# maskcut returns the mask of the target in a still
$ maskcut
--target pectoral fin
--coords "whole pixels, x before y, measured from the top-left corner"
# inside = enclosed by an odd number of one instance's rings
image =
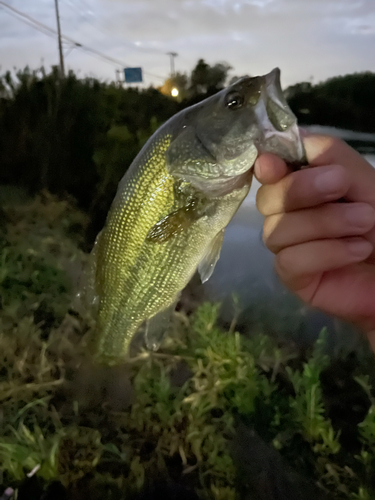
[[[200,209],[198,201],[193,199],[187,205],[176,210],[165,216],[152,227],[149,232],[146,239],[147,241],[155,243],[163,243],[172,237],[179,234],[184,231],[185,231],[196,221],[203,215],[202,209]]]
[[[211,242],[203,258],[198,266],[198,271],[200,275],[202,283],[205,283],[211,276],[214,270],[216,264],[219,259],[224,237],[225,230],[223,229],[217,234]]]
[[[145,338],[145,342],[146,346],[149,350],[155,351],[159,348],[162,341],[164,337],[170,326],[172,315],[175,309],[177,301],[172,304],[172,305],[165,309],[161,311],[151,318],[146,322]]]

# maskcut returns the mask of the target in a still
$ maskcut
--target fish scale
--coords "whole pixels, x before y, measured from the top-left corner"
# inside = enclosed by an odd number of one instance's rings
[[[98,326],[101,330],[100,342],[98,346],[98,351],[119,353],[117,343],[121,343],[121,352],[127,348],[126,338],[130,339],[139,325],[137,320],[139,315],[136,305],[142,289],[137,285],[149,269],[141,262],[146,258],[141,250],[150,227],[156,223],[175,203],[173,190],[174,180],[165,169],[165,161],[163,156],[171,139],[167,136],[155,144],[153,152],[140,169],[133,167],[133,175],[125,190],[119,190],[108,217],[109,225],[101,232],[96,244],[97,260],[104,260],[108,256],[112,257],[106,266],[97,266],[96,273],[96,292],[101,299],[98,320]],[[120,317],[117,321],[116,312],[121,304],[121,312]],[[115,347],[110,349],[114,338],[122,339],[114,343]],[[152,249],[157,256],[158,247],[153,245]]]
[[[151,317],[159,311],[173,304],[181,289],[181,283],[187,283],[194,273],[209,242],[225,226],[248,192],[249,186],[226,196],[217,200],[212,199],[211,203],[221,205],[216,216],[209,220],[203,217],[196,222],[190,229],[163,243],[157,244],[145,241],[149,229],[168,213],[183,206],[184,199],[176,197],[174,187],[177,181],[166,171],[165,160],[158,152],[167,149],[168,139],[154,145],[155,155],[140,169],[133,169],[136,173],[134,180],[130,181],[115,201],[109,216],[110,224],[101,233],[97,243],[98,260],[104,260],[106,255],[118,255],[116,259],[103,266],[97,268],[97,282],[105,284],[96,290],[102,298],[98,320],[101,333],[97,347],[102,361],[108,362],[126,353],[131,340],[143,321]],[[148,173],[148,179],[143,176],[144,172]],[[232,208],[228,216],[227,207]],[[151,197],[153,203],[147,204]]]
[[[161,337],[168,327],[168,319],[181,292],[198,268],[203,282],[210,277],[219,257],[225,229],[249,191],[252,177],[251,169],[259,152],[268,151],[277,154],[295,166],[302,165],[305,159],[296,121],[281,92],[278,69],[263,77],[244,78],[215,95],[177,114],[161,127],[144,146],[121,181],[104,227],[97,239],[92,255],[91,285],[98,304],[95,355],[98,360],[107,364],[117,363],[127,355],[130,341],[144,323],[146,344],[152,348],[157,347]]]

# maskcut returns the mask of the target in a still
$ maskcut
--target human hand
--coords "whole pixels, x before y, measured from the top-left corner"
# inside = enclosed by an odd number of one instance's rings
[[[276,271],[284,284],[305,302],[325,312],[354,323],[366,332],[375,352],[375,169],[359,154],[339,139],[324,136],[308,135],[303,139],[310,167],[290,174],[286,164],[279,158],[270,154],[262,154],[255,163],[255,175],[262,184],[257,195],[257,208],[265,216],[263,238],[266,245],[276,255],[275,262]]]

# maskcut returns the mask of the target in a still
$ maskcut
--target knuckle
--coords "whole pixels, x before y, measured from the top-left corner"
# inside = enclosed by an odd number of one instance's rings
[[[280,250],[280,246],[277,242],[277,228],[280,217],[275,215],[273,216],[269,216],[264,220],[262,238],[263,241],[266,246],[271,252],[276,253]]]
[[[283,205],[286,212],[292,211],[303,206],[306,197],[305,192],[309,189],[307,185],[308,178],[303,170],[298,172],[295,172],[289,175],[287,181],[285,182],[283,194]]]
[[[343,178],[343,180],[346,180],[347,176],[347,169],[345,169],[343,165],[335,163],[334,166],[337,171]]]
[[[316,147],[318,147],[321,152],[326,151],[327,151],[338,146],[342,141],[338,138],[333,136],[327,135],[317,135],[311,137],[312,141],[314,142]]]
[[[323,142],[323,146],[328,150],[333,148],[337,148],[342,142],[339,138],[332,136],[326,136],[322,142]]]
[[[286,280],[288,276],[293,276],[293,269],[295,272],[295,259],[293,259],[292,252],[291,253],[287,247],[279,252],[276,256],[275,262],[276,266],[276,270],[280,277],[284,280]]]
[[[306,137],[304,142],[308,160],[311,165],[319,165],[326,163],[330,163],[334,157],[336,152],[341,150],[343,146],[343,141],[337,137],[322,135],[313,135]]]
[[[258,190],[256,194],[256,205],[260,213],[265,216],[267,215],[268,198],[267,195],[267,187],[265,186],[261,186]]]

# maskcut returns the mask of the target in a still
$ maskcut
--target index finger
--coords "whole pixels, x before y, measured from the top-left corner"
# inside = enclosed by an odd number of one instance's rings
[[[375,180],[374,169],[367,160],[356,151],[344,142],[337,138],[328,136],[310,135],[303,140],[309,164],[312,168],[325,165],[338,164],[344,167],[350,180],[350,188],[346,195],[347,201],[362,201],[375,206]]]

